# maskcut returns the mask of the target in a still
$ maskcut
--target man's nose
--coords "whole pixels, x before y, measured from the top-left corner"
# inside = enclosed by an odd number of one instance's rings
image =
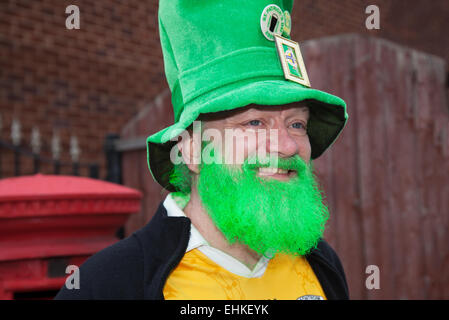
[[[269,137],[267,141],[268,144],[267,149],[269,153],[276,153],[283,158],[287,158],[296,155],[299,151],[299,147],[297,142],[289,133],[285,126],[278,126],[271,129],[270,132]]]

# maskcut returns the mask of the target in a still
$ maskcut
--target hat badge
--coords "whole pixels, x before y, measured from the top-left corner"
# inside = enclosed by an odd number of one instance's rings
[[[260,25],[262,32],[267,40],[274,41],[274,35],[284,35],[289,36],[291,27],[291,22],[290,15],[287,11],[283,12],[279,6],[272,4],[266,6],[262,12],[260,20]]]
[[[300,49],[299,44],[296,42],[285,38],[275,34],[275,41],[279,58],[283,69],[284,77],[288,80],[298,83],[307,87],[311,87],[310,83],[305,66]]]
[[[298,83],[307,87],[311,87],[300,49],[298,43],[289,39],[291,30],[291,17],[288,11],[284,11],[278,6],[274,4],[270,4],[264,8],[261,15],[260,22],[261,31],[267,40],[275,41],[279,58],[281,63],[285,79]]]

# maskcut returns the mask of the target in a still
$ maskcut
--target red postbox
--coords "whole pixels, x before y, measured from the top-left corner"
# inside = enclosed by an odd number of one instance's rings
[[[38,175],[4,179],[0,180],[0,299],[23,299],[52,298],[63,284],[69,275],[67,268],[70,265],[78,266],[93,254],[117,241],[116,232],[125,222],[129,215],[140,210],[141,193],[127,187],[99,180],[81,177],[45,175]]]

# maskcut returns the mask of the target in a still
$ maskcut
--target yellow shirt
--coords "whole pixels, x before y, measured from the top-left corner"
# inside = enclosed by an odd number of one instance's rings
[[[172,271],[167,280],[163,291],[165,299],[200,300],[210,299],[215,300],[261,300],[265,299],[294,300],[299,298],[306,299],[326,299],[320,284],[308,262],[304,257],[293,257],[279,254],[270,260],[265,271],[262,276],[250,278],[237,275],[225,269],[211,260],[207,256],[197,249],[193,249],[185,254],[178,266]]]

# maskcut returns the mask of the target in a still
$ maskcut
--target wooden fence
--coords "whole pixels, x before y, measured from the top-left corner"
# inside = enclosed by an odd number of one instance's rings
[[[331,216],[325,235],[340,256],[349,282],[351,299],[449,299],[449,293],[449,173],[449,109],[447,98],[446,67],[442,59],[379,39],[354,35],[345,35],[308,41],[301,45],[312,86],[338,95],[348,103],[349,121],[338,141],[315,162],[316,170],[329,204]],[[152,179],[147,167],[143,138],[171,124],[173,118],[169,92],[165,92],[124,128],[122,136],[123,183],[144,191],[142,213],[131,217],[126,226],[126,235],[148,222],[166,193]],[[378,266],[380,274],[379,289],[367,289],[367,267],[371,265]]]

